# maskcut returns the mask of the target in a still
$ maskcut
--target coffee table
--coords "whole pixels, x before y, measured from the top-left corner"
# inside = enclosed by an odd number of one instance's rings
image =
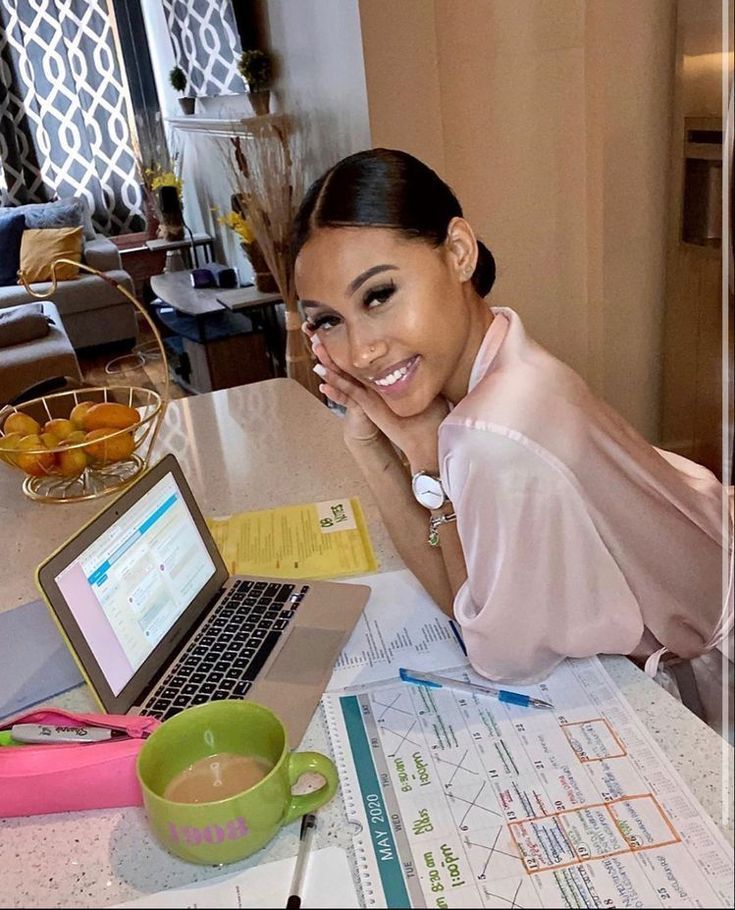
[[[276,294],[264,294],[253,288],[226,290],[219,288],[196,289],[191,282],[191,269],[151,276],[151,289],[161,303],[153,304],[159,321],[172,333],[164,340],[179,358],[178,381],[192,392],[206,392],[282,375],[284,366],[282,334],[272,306],[282,299]]]

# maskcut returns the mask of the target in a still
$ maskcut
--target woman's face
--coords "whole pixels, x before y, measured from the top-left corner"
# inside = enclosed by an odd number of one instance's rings
[[[302,248],[295,263],[296,288],[306,318],[339,368],[382,396],[396,415],[407,417],[423,412],[440,393],[455,402],[465,395],[472,362],[491,317],[485,304],[475,293],[468,279],[474,267],[474,240],[470,231],[470,263],[463,262],[462,246],[444,244],[436,248],[423,241],[406,239],[394,230],[379,228],[319,228]],[[477,335],[477,345],[471,345],[472,336]]]

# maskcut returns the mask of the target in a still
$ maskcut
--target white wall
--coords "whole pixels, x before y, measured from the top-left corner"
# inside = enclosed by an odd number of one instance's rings
[[[311,180],[342,156],[370,145],[365,81],[357,0],[267,0],[262,4],[266,47],[275,55],[278,77],[272,94],[271,111],[296,114],[303,122],[312,151]],[[251,269],[232,231],[219,225],[211,207],[227,212],[233,188],[217,144],[205,136],[175,130],[171,135],[171,149],[179,152],[184,188],[184,216],[193,231],[206,231],[217,238],[217,259],[238,267],[243,278],[251,277]],[[174,60],[161,0],[142,0],[160,102],[165,116],[181,117],[177,96],[168,83],[168,75]],[[197,116],[236,118],[253,116],[246,94],[197,99]]]
[[[342,157],[358,150],[370,147],[371,141],[368,119],[367,101],[358,0],[308,0],[304,2],[289,0],[267,0],[264,6],[267,18],[268,45],[277,56],[279,75],[276,91],[280,108],[286,111],[299,113],[309,125],[314,148],[315,177]]]

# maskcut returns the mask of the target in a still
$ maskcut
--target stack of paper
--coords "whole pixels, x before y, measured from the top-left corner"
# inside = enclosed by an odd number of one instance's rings
[[[296,860],[292,858],[268,863],[180,888],[148,895],[114,906],[119,907],[165,908],[285,908]],[[302,897],[302,908],[357,908],[359,903],[345,852],[336,846],[313,851],[308,859]]]

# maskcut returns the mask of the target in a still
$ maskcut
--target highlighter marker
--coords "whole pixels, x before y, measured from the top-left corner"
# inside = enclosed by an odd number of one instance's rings
[[[68,726],[45,724],[16,724],[11,729],[10,733],[16,742],[25,744],[86,743],[100,742],[110,740],[116,732],[109,728],[100,727]]]

